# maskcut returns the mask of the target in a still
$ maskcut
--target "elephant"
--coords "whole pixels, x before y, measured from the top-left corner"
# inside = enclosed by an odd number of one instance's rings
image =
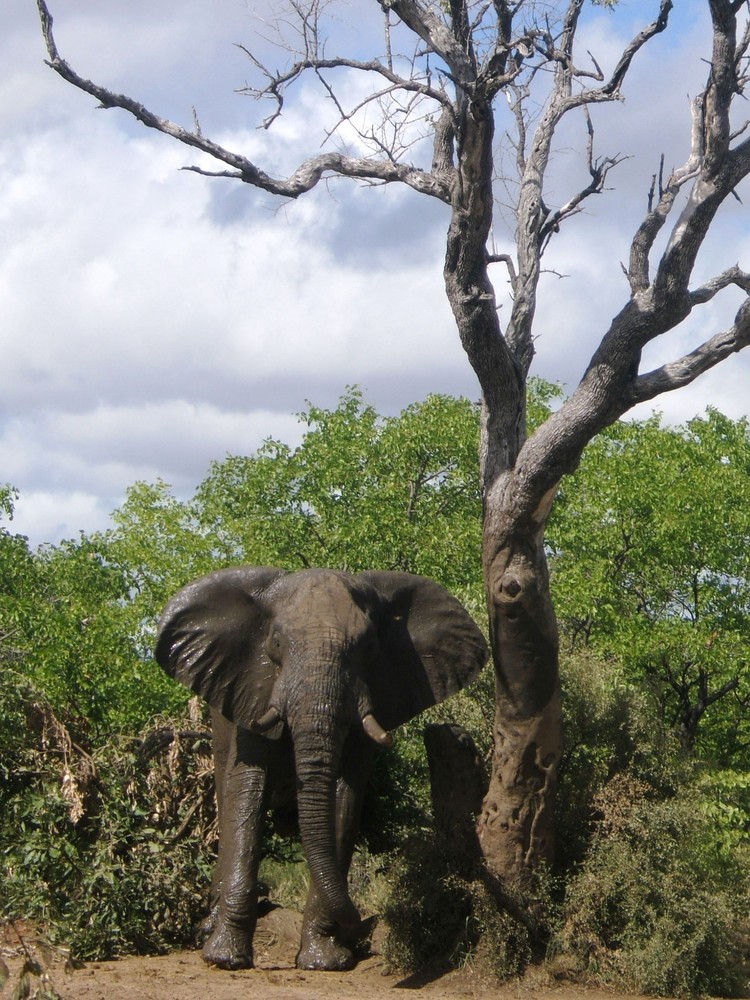
[[[390,571],[348,572],[307,568],[294,572],[267,567],[241,567],[220,570],[186,585],[165,607],[158,628],[154,657],[164,670],[206,700],[210,705],[219,825],[219,849],[213,884],[210,934],[202,951],[206,963],[229,969],[253,967],[252,941],[257,917],[260,849],[265,809],[296,798],[299,831],[311,878],[296,963],[301,969],[346,970],[356,964],[352,947],[362,922],[348,891],[348,876],[366,785],[379,747],[391,745],[391,730],[474,681],[487,659],[488,649],[481,631],[461,604],[440,585],[425,577]]]

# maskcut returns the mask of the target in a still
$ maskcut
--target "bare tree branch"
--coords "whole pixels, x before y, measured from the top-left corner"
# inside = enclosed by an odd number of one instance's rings
[[[708,302],[719,292],[731,285],[736,285],[750,295],[750,274],[741,270],[739,266],[735,265],[690,293],[690,299],[692,304],[696,305]]]
[[[683,166],[673,171],[665,187],[662,182],[663,156],[660,164],[659,179],[659,197],[656,206],[652,208],[654,189],[653,183],[649,197],[649,212],[636,233],[631,245],[628,273],[631,288],[634,293],[647,288],[649,284],[649,259],[651,250],[657,237],[667,220],[682,187],[697,177],[703,160],[704,144],[704,133],[703,94],[691,102],[692,127],[691,152],[689,158]]]
[[[602,88],[602,92],[612,96],[619,91],[637,53],[649,40],[666,29],[670,13],[673,7],[673,0],[661,0],[659,13],[655,21],[634,37],[624,51],[608,83]]]
[[[573,110],[591,104],[619,99],[620,88],[637,54],[649,40],[666,28],[673,0],[661,0],[658,18],[636,35],[626,47],[610,80],[600,88],[573,90],[576,72],[573,62],[573,46],[583,0],[571,0],[567,9],[559,42],[546,36],[547,58],[556,65],[554,87],[525,156],[520,181],[516,235],[519,261],[519,282],[506,337],[514,355],[527,372],[534,355],[532,326],[536,308],[536,294],[540,272],[540,260],[544,247],[564,219],[576,214],[585,199],[602,190],[607,172],[620,161],[615,156],[595,162],[590,151],[589,166],[592,179],[590,184],[571,198],[555,217],[551,218],[543,198],[543,186],[554,136],[562,119]],[[516,110],[516,117],[526,131],[521,111]],[[592,141],[589,129],[589,150]]]
[[[593,195],[601,193],[604,189],[608,172],[623,161],[625,157],[617,156],[594,158],[594,131],[588,108],[584,106],[588,135],[587,149],[588,167],[591,180],[587,186],[573,196],[558,210],[550,214],[547,220],[542,226],[540,232],[540,252],[543,252],[552,235],[558,232],[561,224],[568,218],[582,210],[584,201]]]
[[[387,183],[400,182],[422,193],[450,203],[450,190],[445,181],[413,166],[377,160],[370,157],[360,158],[346,156],[338,153],[327,153],[310,159],[301,165],[286,179],[271,177],[246,158],[211,141],[198,132],[192,132],[177,124],[158,116],[136,101],[125,95],[117,94],[80,76],[59,55],[52,31],[53,21],[44,0],[37,0],[45,40],[49,56],[48,65],[69,83],[97,98],[103,108],[122,108],[147,127],[153,128],[226,164],[232,170],[213,172],[197,166],[185,168],[201,174],[234,178],[276,195],[294,199],[313,188],[327,173]]]
[[[487,258],[488,264],[499,263],[503,263],[507,268],[512,289],[515,290],[517,279],[517,275],[513,258],[508,254],[489,254]]]
[[[437,55],[445,61],[457,86],[464,86],[474,78],[475,71],[471,61],[448,26],[433,10],[417,0],[377,0],[384,12],[392,11]]]
[[[636,378],[628,392],[629,406],[655,398],[658,395],[681,387],[691,383],[699,376],[750,344],[750,298],[742,305],[731,328],[712,337],[695,350],[677,360]]]
[[[377,100],[379,95],[397,90],[416,93],[433,100],[445,108],[452,109],[452,103],[443,90],[413,77],[409,78],[398,75],[393,70],[376,60],[362,61],[343,58],[327,59],[306,59],[298,61],[283,74],[274,74],[265,67],[245,45],[238,46],[264,74],[268,79],[268,83],[263,87],[244,87],[238,92],[258,98],[265,97],[273,98],[277,103],[277,109],[264,121],[263,126],[268,129],[281,113],[284,101],[284,91],[287,86],[297,80],[306,71],[311,70],[318,73],[322,70],[346,68],[382,76],[391,84],[390,88],[371,95],[360,103],[359,107],[364,107],[368,102]]]

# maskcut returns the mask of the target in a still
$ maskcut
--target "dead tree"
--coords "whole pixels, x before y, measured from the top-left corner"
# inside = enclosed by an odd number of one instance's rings
[[[330,135],[343,125],[359,129],[355,152],[328,150],[305,161],[287,178],[272,177],[240,153],[227,150],[204,136],[198,126],[186,128],[157,116],[140,103],[81,77],[58,53],[46,2],[37,0],[51,68],[70,83],[94,96],[104,108],[122,108],[150,126],[211,157],[217,168],[191,167],[200,173],[247,183],[284,198],[298,198],[331,174],[377,183],[401,183],[450,207],[443,279],[460,338],[482,389],[481,473],[484,502],[483,564],[496,678],[495,746],[490,784],[477,825],[485,861],[497,875],[521,883],[552,850],[556,772],[561,750],[557,633],[544,550],[545,525],[561,478],[574,470],[588,441],[636,404],[684,385],[747,345],[750,335],[750,298],[745,298],[730,329],[712,334],[692,352],[652,371],[641,371],[641,351],[730,285],[750,293],[750,275],[734,265],[699,287],[690,284],[696,257],[718,211],[750,169],[750,141],[730,125],[730,106],[746,85],[748,29],[737,22],[745,0],[706,0],[713,31],[707,43],[708,80],[692,104],[692,148],[687,162],[666,177],[661,169],[653,183],[644,217],[633,237],[626,272],[630,294],[611,323],[602,323],[602,339],[572,396],[533,435],[527,436],[525,414],[526,380],[534,353],[533,328],[542,257],[547,244],[590,197],[601,192],[617,158],[595,158],[589,126],[588,178],[556,211],[545,203],[545,180],[556,130],[574,112],[619,99],[639,51],[668,26],[673,0],[653,0],[655,19],[627,44],[609,76],[590,55],[578,56],[576,37],[584,0],[562,0],[557,6],[517,0],[369,0],[381,9],[385,33],[372,41],[382,52],[368,61],[328,55],[324,45],[326,0],[289,0],[279,24],[287,27],[288,65],[282,72],[268,70],[251,48],[245,49],[260,80],[250,92],[273,102],[264,126],[272,127],[296,81],[314,73],[338,116]],[[488,251],[495,201],[496,124],[509,108],[518,176],[514,254],[497,256]],[[375,82],[367,101],[350,108],[334,84],[341,69],[362,72]],[[490,270],[497,264],[508,270],[513,303],[505,325],[501,325]],[[415,160],[420,122],[432,145],[431,166]],[[670,234],[665,251],[656,259],[655,242],[666,226]],[[543,106],[534,121],[529,117],[529,95]],[[675,219],[682,189],[688,192],[686,205]]]

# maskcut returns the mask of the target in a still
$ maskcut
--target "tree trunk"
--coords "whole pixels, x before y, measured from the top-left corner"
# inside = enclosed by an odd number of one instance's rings
[[[493,872],[523,888],[529,885],[533,871],[542,862],[551,861],[554,847],[554,814],[557,768],[562,750],[557,628],[550,595],[542,525],[514,526],[512,513],[500,511],[487,516],[485,528],[485,571],[496,682],[494,745],[490,784],[478,822],[478,835],[484,857]],[[503,530],[505,521],[512,522]]]
[[[493,287],[488,275],[487,246],[493,206],[493,120],[481,101],[476,99],[465,109],[457,135],[458,161],[444,273],[446,287],[463,345],[482,388],[482,437],[480,445],[484,507],[483,564],[496,683],[494,750],[489,789],[476,827],[482,852],[490,869],[507,882],[523,887],[538,864],[551,858],[554,839],[553,818],[557,767],[562,747],[558,666],[558,638],[542,536],[556,484],[516,467],[526,438],[526,377],[532,354],[529,317],[533,314],[535,277],[531,275],[524,294],[525,309],[516,311],[512,336],[502,336]]]
[[[487,788],[487,781],[482,759],[472,739],[463,727],[445,723],[431,723],[424,728],[424,741],[427,753],[435,831],[441,843],[447,850],[463,859],[476,860],[480,853],[477,837],[476,820],[481,811]]]

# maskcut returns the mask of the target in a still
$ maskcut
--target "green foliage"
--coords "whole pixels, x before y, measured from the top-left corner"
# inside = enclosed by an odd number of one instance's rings
[[[561,674],[564,744],[559,773],[558,825],[556,867],[562,874],[580,863],[589,847],[597,810],[596,799],[603,788],[615,775],[626,773],[640,781],[646,781],[659,795],[670,796],[691,777],[691,763],[685,756],[674,734],[661,723],[648,696],[627,680],[621,665],[594,656],[589,649],[561,657]]]
[[[688,758],[673,735],[661,725],[653,702],[627,682],[622,670],[587,653],[564,659],[562,669],[566,747],[561,770],[558,872],[565,886],[552,944],[554,960],[566,974],[625,990],[665,995],[735,995],[743,986],[743,950],[747,933],[748,855],[750,848],[750,785],[745,774],[713,771]]]
[[[577,649],[584,645],[623,664],[628,681],[648,691],[664,723],[678,732],[686,749],[695,748],[726,764],[743,761],[749,733],[746,706],[750,693],[750,668],[747,655],[750,630],[750,505],[747,501],[750,442],[746,420],[734,422],[713,410],[680,428],[664,428],[657,417],[644,422],[617,423],[590,445],[576,474],[564,483],[549,526],[548,539],[553,555],[553,587],[559,619],[568,642]]]
[[[293,450],[278,442],[267,442],[256,455],[245,458],[231,457],[215,465],[195,496],[200,524],[215,526],[221,550],[237,561],[294,568],[322,565],[356,572],[366,568],[397,569],[434,576],[451,589],[479,587],[480,503],[477,450],[478,442],[478,410],[466,400],[435,396],[405,409],[397,418],[381,418],[356,389],[350,389],[334,411],[311,406],[300,416],[307,429],[300,445]]]
[[[215,838],[215,823],[209,742],[204,732],[175,732],[166,725],[140,739],[116,740],[93,754],[84,750],[47,702],[25,684],[5,685],[3,713],[27,718],[29,729],[17,734],[11,784],[0,791],[0,880],[4,886],[0,907],[0,919],[24,919],[46,926],[52,939],[71,945],[78,958],[103,958],[135,952],[156,952],[192,942],[197,921],[204,914]]]
[[[68,541],[31,552],[26,538],[0,527],[0,666],[21,673],[45,694],[57,711],[75,717],[95,741],[116,729],[141,725],[155,712],[166,706],[164,697],[154,697],[154,687],[167,691],[167,681],[159,679],[154,686],[137,684],[142,660],[126,610],[130,596],[126,574],[111,559],[106,546],[99,538]]]
[[[489,891],[487,882],[478,866],[467,865],[466,860],[446,852],[430,833],[403,847],[404,851],[388,870],[389,891],[383,914],[388,930],[384,945],[385,960],[393,967],[410,973],[427,968],[457,968],[469,961],[480,963],[483,970],[503,980],[522,974],[532,955],[532,941],[528,928],[501,906]]]
[[[743,989],[741,941],[738,931],[746,920],[748,883],[746,858],[716,848],[714,824],[706,817],[700,796],[689,786],[670,798],[659,797],[647,783],[619,774],[598,794],[597,804],[600,814],[594,841],[580,870],[568,883],[562,921],[554,946],[573,962],[575,970],[613,987],[664,996],[741,995]]]
[[[750,777],[747,773],[727,770],[717,771],[707,769],[702,774],[698,787],[701,797],[701,810],[712,827],[714,842],[718,850],[730,854],[737,849],[746,850],[750,844]]]

